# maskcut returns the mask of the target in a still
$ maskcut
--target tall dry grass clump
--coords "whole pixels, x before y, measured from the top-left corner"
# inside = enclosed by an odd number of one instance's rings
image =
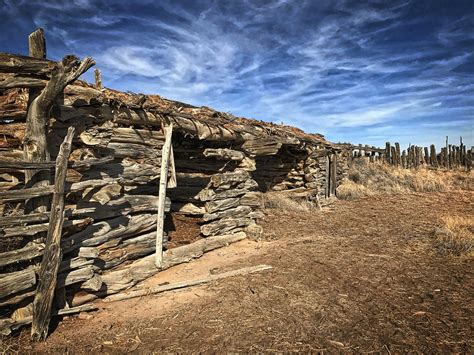
[[[474,217],[445,216],[440,219],[439,226],[435,229],[434,233],[436,240],[436,249],[442,254],[463,255],[474,256]]]
[[[265,209],[274,209],[286,211],[292,211],[307,212],[318,209],[317,205],[314,203],[303,199],[299,199],[291,198],[279,192],[268,192],[263,194],[262,193],[263,205]]]
[[[337,192],[339,198],[346,199],[353,199],[365,196],[384,193],[434,192],[439,192],[446,191],[452,188],[473,189],[473,182],[474,180],[472,172],[433,170],[425,168],[415,169],[405,169],[384,164],[376,163],[370,163],[365,159],[353,159],[348,175],[348,178],[338,187]]]

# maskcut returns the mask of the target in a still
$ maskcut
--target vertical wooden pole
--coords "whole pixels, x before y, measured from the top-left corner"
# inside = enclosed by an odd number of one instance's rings
[[[428,147],[424,147],[424,162],[427,166],[429,163],[429,152]]]
[[[25,161],[38,162],[50,161],[49,152],[47,146],[47,133],[45,127],[40,127],[37,122],[27,118],[26,123],[26,132],[34,132],[37,144],[31,145],[27,139],[25,139],[26,144],[24,144],[23,151]],[[39,28],[30,34],[28,38],[29,56],[42,59],[46,58],[46,43],[44,35],[44,29]],[[51,180],[51,174],[49,169],[43,170],[25,170],[25,185],[29,187],[36,187],[49,185]],[[26,213],[33,212],[45,212],[49,209],[50,200],[49,196],[43,196],[28,200],[25,207]],[[41,93],[42,88],[29,88],[28,109],[29,111],[33,102]]]
[[[95,69],[94,71],[95,83],[95,88],[99,90],[103,89],[103,87],[101,75],[101,71],[99,69]]]
[[[390,142],[386,142],[385,154],[386,154],[386,161],[389,165],[391,162],[391,147]]]
[[[407,168],[407,161],[406,152],[404,149],[402,152],[401,159],[401,163],[403,168]]]
[[[449,169],[450,167],[450,159],[449,155],[448,140],[448,136],[446,136],[446,168]]]
[[[436,153],[436,149],[434,144],[431,144],[430,147],[430,162],[433,167],[438,167],[437,157]]]
[[[395,144],[396,156],[396,163],[399,167],[401,164],[401,156],[400,145],[397,141]]]
[[[64,191],[68,160],[69,155],[71,151],[71,144],[75,131],[73,127],[69,127],[67,134],[60,148],[56,163],[55,185],[52,202],[50,218],[45,246],[44,252],[38,277],[38,283],[33,304],[33,318],[31,332],[32,340],[41,340],[47,338],[51,314],[52,304],[56,286],[58,269],[62,258],[61,253],[60,241],[61,237],[64,217]]]
[[[337,181],[337,161],[336,154],[332,154],[331,156],[330,173],[330,193],[331,197],[336,195]]]
[[[396,150],[394,146],[391,146],[391,155],[392,159],[391,161],[392,165],[396,165]]]
[[[161,166],[160,174],[159,197],[158,202],[157,225],[156,243],[155,262],[155,266],[158,268],[162,268],[163,250],[164,221],[165,217],[164,212],[165,206],[166,194],[168,179],[168,172],[170,155],[172,140],[172,133],[173,125],[171,124],[166,128],[164,128],[165,141],[164,145],[162,149]]]

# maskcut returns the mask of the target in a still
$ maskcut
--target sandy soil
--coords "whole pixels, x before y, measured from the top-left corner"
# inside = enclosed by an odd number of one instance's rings
[[[0,345],[5,352],[146,352],[300,351],[397,353],[402,352],[455,352],[472,353],[474,349],[474,277],[473,258],[444,256],[437,254],[434,246],[433,231],[439,217],[447,214],[470,215],[474,214],[474,192],[453,192],[452,193],[373,197],[356,201],[338,201],[330,208],[321,212],[286,212],[267,209],[264,238],[261,242],[243,241],[207,254],[198,260],[166,271],[146,281],[143,286],[183,280],[257,264],[270,264],[275,268],[256,274],[235,277],[180,291],[100,305],[100,311],[62,319],[46,342],[37,344],[29,342],[29,328],[12,338],[3,339]]]

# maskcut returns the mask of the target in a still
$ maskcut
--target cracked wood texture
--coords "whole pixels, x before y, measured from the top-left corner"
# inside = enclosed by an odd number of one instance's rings
[[[63,143],[60,148],[56,163],[55,187],[51,210],[51,214],[46,243],[38,279],[38,285],[35,296],[33,306],[33,319],[31,335],[34,340],[41,340],[47,337],[51,315],[51,310],[54,293],[57,281],[57,274],[61,260],[61,251],[60,242],[64,217],[64,194],[67,166],[68,158],[71,151],[71,145],[75,129],[70,127]]]

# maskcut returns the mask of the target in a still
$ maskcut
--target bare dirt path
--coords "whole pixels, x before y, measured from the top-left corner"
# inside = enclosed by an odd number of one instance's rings
[[[286,351],[369,352],[395,353],[412,351],[423,352],[459,352],[472,353],[474,349],[474,275],[472,258],[442,256],[436,253],[432,232],[440,216],[459,214],[467,217],[474,214],[474,193],[464,192],[373,197],[356,201],[337,201],[333,207],[323,212],[285,212],[267,209],[264,242],[244,241],[210,253],[199,260],[167,271],[147,281],[148,285],[206,275],[212,269],[219,272],[262,263],[273,265],[275,269],[256,274],[231,278],[183,291],[107,304],[99,311],[86,316],[63,319],[45,343],[34,344],[29,341],[29,329],[24,330],[18,337],[3,340],[2,349],[11,352],[45,351],[80,352],[164,352]]]

